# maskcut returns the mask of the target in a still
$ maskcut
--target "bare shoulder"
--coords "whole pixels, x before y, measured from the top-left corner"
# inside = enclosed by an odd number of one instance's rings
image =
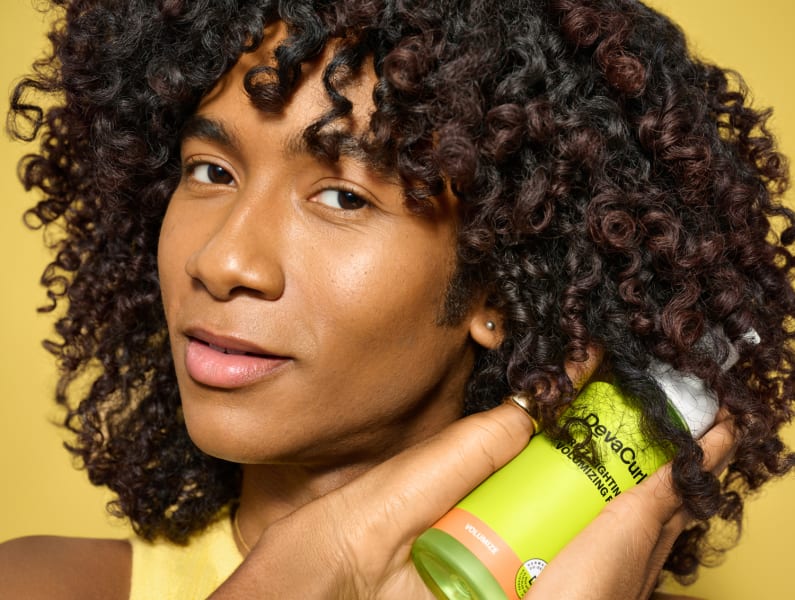
[[[53,536],[30,536],[16,539],[0,544],[0,586],[4,598],[44,599],[63,600],[100,598],[109,600],[127,599],[129,595],[131,564],[131,551],[129,543],[123,540],[59,537]]]

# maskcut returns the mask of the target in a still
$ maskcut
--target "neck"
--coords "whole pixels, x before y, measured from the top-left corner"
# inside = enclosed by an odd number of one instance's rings
[[[239,536],[242,542],[241,550],[246,551],[255,544],[262,532],[275,522],[310,502],[342,486],[370,468],[366,465],[357,465],[331,470],[292,465],[244,465],[240,504],[236,517]]]
[[[391,416],[389,425],[374,423],[331,443],[316,444],[299,458],[294,453],[289,462],[257,464],[244,464],[240,502],[237,518],[244,545],[254,546],[263,532],[274,523],[309,503],[334,491],[405,449],[415,445],[432,436],[460,417],[462,405],[446,395],[447,401],[421,403],[412,411],[397,419]]]
[[[244,542],[243,546],[253,547],[260,536],[269,526],[307,504],[341,487],[402,450],[437,432],[438,429],[426,433],[417,439],[411,438],[390,451],[367,460],[350,460],[334,466],[323,466],[292,464],[243,464],[243,476],[240,501],[237,517],[239,533]],[[456,418],[451,414],[448,424]]]

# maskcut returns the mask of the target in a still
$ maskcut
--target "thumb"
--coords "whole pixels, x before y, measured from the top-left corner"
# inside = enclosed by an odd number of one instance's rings
[[[407,450],[376,467],[345,488],[349,493],[369,495],[389,499],[384,507],[395,519],[399,518],[407,543],[429,527],[470,491],[519,453],[528,443],[534,431],[533,421],[521,408],[509,402],[488,411],[463,418],[422,443]]]

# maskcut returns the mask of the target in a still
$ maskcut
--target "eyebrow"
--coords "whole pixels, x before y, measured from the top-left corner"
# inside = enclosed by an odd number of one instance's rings
[[[180,133],[180,141],[183,142],[188,139],[198,139],[219,144],[231,148],[239,148],[240,144],[236,136],[223,125],[220,121],[200,115],[194,114],[188,118]]]
[[[180,137],[181,142],[190,139],[198,139],[221,145],[234,150],[240,148],[241,144],[237,136],[219,120],[194,113],[186,122],[182,129]],[[365,150],[360,139],[346,132],[338,130],[319,133],[320,138],[332,136],[336,138],[336,147],[339,157],[346,158],[375,173],[380,177],[388,181],[397,182],[395,173],[388,169]],[[304,136],[304,130],[290,136],[287,141],[285,149],[286,157],[292,159],[302,156],[309,156],[325,162],[330,162],[321,150],[314,150]]]
[[[349,158],[366,166],[370,167],[375,166],[368,153],[365,152],[359,139],[347,133],[337,130],[318,134],[319,140],[325,137],[332,138],[336,138],[336,148],[340,157]],[[309,155],[324,159],[322,151],[313,149],[308,141],[302,132],[291,136],[288,140],[286,148],[287,157],[294,158],[301,155]]]
[[[334,129],[317,133],[319,140],[333,138],[338,158],[348,159],[376,175],[386,182],[400,185],[400,181],[395,171],[367,151],[360,138],[345,131]],[[309,156],[327,163],[336,162],[327,157],[321,148],[315,149],[307,139],[303,131],[293,135],[288,139],[285,151],[288,157],[293,158],[303,155]]]

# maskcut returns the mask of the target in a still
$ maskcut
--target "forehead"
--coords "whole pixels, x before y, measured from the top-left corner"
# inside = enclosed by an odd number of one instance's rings
[[[406,208],[417,214],[430,216],[442,209],[447,214],[453,206],[458,213],[459,200],[444,172],[433,157],[435,141],[428,147],[425,140],[437,140],[434,134],[419,136],[415,126],[410,127],[408,137],[395,114],[381,114],[373,128],[370,121],[377,109],[373,94],[378,82],[371,54],[359,62],[357,67],[340,66],[345,60],[338,60],[346,50],[339,39],[330,40],[316,58],[300,63],[297,83],[285,95],[279,77],[290,78],[279,72],[276,53],[289,44],[287,26],[279,21],[265,29],[262,43],[253,51],[243,54],[232,68],[200,102],[196,114],[221,122],[232,132],[255,121],[258,126],[285,125],[292,130],[289,143],[279,142],[287,154],[310,154],[319,160],[334,164],[341,158],[351,159],[377,179],[401,186]],[[421,167],[406,166],[406,157],[411,165],[421,159]],[[284,102],[268,103],[274,95]],[[269,101],[262,109],[262,97]],[[261,138],[261,143],[268,143],[269,138]]]
[[[194,137],[225,143],[259,135],[258,144],[277,144],[287,156],[311,155],[319,161],[333,164],[344,158],[354,163],[374,177],[402,188],[404,198],[414,211],[422,213],[434,207],[432,198],[424,207],[412,201],[409,189],[397,171],[394,150],[391,144],[375,142],[370,129],[370,121],[375,108],[373,93],[377,80],[371,58],[367,57],[358,69],[340,68],[335,56],[340,50],[340,40],[331,40],[317,57],[299,64],[300,76],[286,95],[280,77],[290,79],[281,73],[275,54],[288,37],[287,27],[281,20],[265,29],[262,42],[255,50],[243,54],[233,66],[202,99],[194,115],[183,128],[182,141]],[[218,126],[210,128],[223,135],[204,135],[208,121]],[[274,127],[291,132],[277,138],[270,134]],[[269,102],[272,97],[280,98],[281,102]]]
[[[243,88],[247,77],[253,85],[277,84],[277,76],[275,51],[288,37],[287,27],[281,20],[265,28],[263,41],[254,51],[243,54],[229,72],[220,79],[212,90],[203,97],[197,110],[200,114],[212,110],[219,104],[232,104],[236,109],[250,108],[253,102]],[[318,121],[332,108],[331,98],[323,79],[324,73],[339,46],[338,42],[330,41],[318,57],[302,64],[299,84],[279,114],[271,117],[298,117],[308,126]],[[374,109],[373,90],[377,81],[371,60],[367,59],[357,73],[343,71],[334,76],[333,83],[337,91],[343,93],[353,106],[350,114],[329,124],[329,130],[360,136],[366,133]]]

